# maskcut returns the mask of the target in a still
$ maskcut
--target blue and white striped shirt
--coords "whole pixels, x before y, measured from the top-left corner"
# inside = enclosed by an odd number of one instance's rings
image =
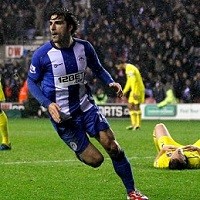
[[[33,96],[37,99],[42,106],[47,107],[53,102],[57,103],[60,107],[62,112],[68,117],[74,114],[86,111],[90,109],[94,105],[94,101],[90,90],[85,79],[85,74],[87,66],[91,69],[95,76],[99,78],[104,84],[108,84],[114,82],[112,78],[108,72],[103,68],[93,47],[89,42],[81,39],[74,38],[73,44],[68,48],[63,48],[59,49],[50,41],[46,43],[36,50],[33,55],[32,60],[28,74],[28,84],[29,90]]]

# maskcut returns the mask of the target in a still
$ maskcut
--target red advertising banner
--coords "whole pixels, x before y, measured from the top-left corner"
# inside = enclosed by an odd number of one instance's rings
[[[22,45],[7,45],[5,48],[5,54],[6,58],[19,58],[23,56],[23,52],[24,48]]]

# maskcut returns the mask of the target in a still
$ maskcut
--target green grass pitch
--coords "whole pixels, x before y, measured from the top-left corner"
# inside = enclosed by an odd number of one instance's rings
[[[94,169],[81,163],[63,142],[59,138],[52,127],[48,119],[9,119],[10,137],[13,149],[10,151],[0,152],[0,176],[1,186],[0,195],[2,200],[100,200],[126,200],[126,194],[121,181],[114,172],[112,166],[111,162],[103,149],[96,141],[92,140],[101,150],[105,157],[105,161],[100,168]],[[111,125],[116,134],[116,138],[125,151],[132,165],[137,188],[143,193],[148,196],[150,200],[200,200],[200,170],[188,170],[178,171],[162,170],[153,168],[153,163],[156,153],[152,137],[152,130],[156,123],[160,122],[164,122],[167,126],[175,140],[183,144],[189,144],[194,142],[200,138],[200,121],[156,121],[146,120],[142,122],[142,129],[136,132],[124,130],[129,123],[129,119],[109,119]]]

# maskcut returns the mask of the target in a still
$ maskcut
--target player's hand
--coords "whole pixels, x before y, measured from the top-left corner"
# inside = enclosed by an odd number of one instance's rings
[[[179,147],[177,147],[173,145],[164,145],[163,148],[164,151],[174,151]]]
[[[111,83],[109,85],[110,88],[114,88],[115,92],[116,90],[117,97],[121,98],[123,95],[122,88],[120,84],[115,82]]]
[[[192,151],[198,151],[198,147],[197,147],[193,145],[187,145],[183,147],[183,150]]]
[[[55,122],[60,123],[61,121],[60,111],[60,107],[55,103],[51,103],[48,108],[48,111],[52,117]]]
[[[137,100],[139,99],[139,95],[135,94],[133,94],[134,99]]]

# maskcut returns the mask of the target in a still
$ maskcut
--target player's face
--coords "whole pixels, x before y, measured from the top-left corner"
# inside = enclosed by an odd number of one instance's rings
[[[176,149],[173,153],[171,157],[171,159],[177,159],[181,162],[183,162],[181,163],[185,162],[185,157],[183,153],[183,150],[181,149]]]
[[[51,38],[53,42],[59,46],[61,45],[61,46],[67,42],[71,36],[71,26],[67,25],[67,23],[64,18],[63,16],[53,15],[52,15],[50,19],[50,26]]]

